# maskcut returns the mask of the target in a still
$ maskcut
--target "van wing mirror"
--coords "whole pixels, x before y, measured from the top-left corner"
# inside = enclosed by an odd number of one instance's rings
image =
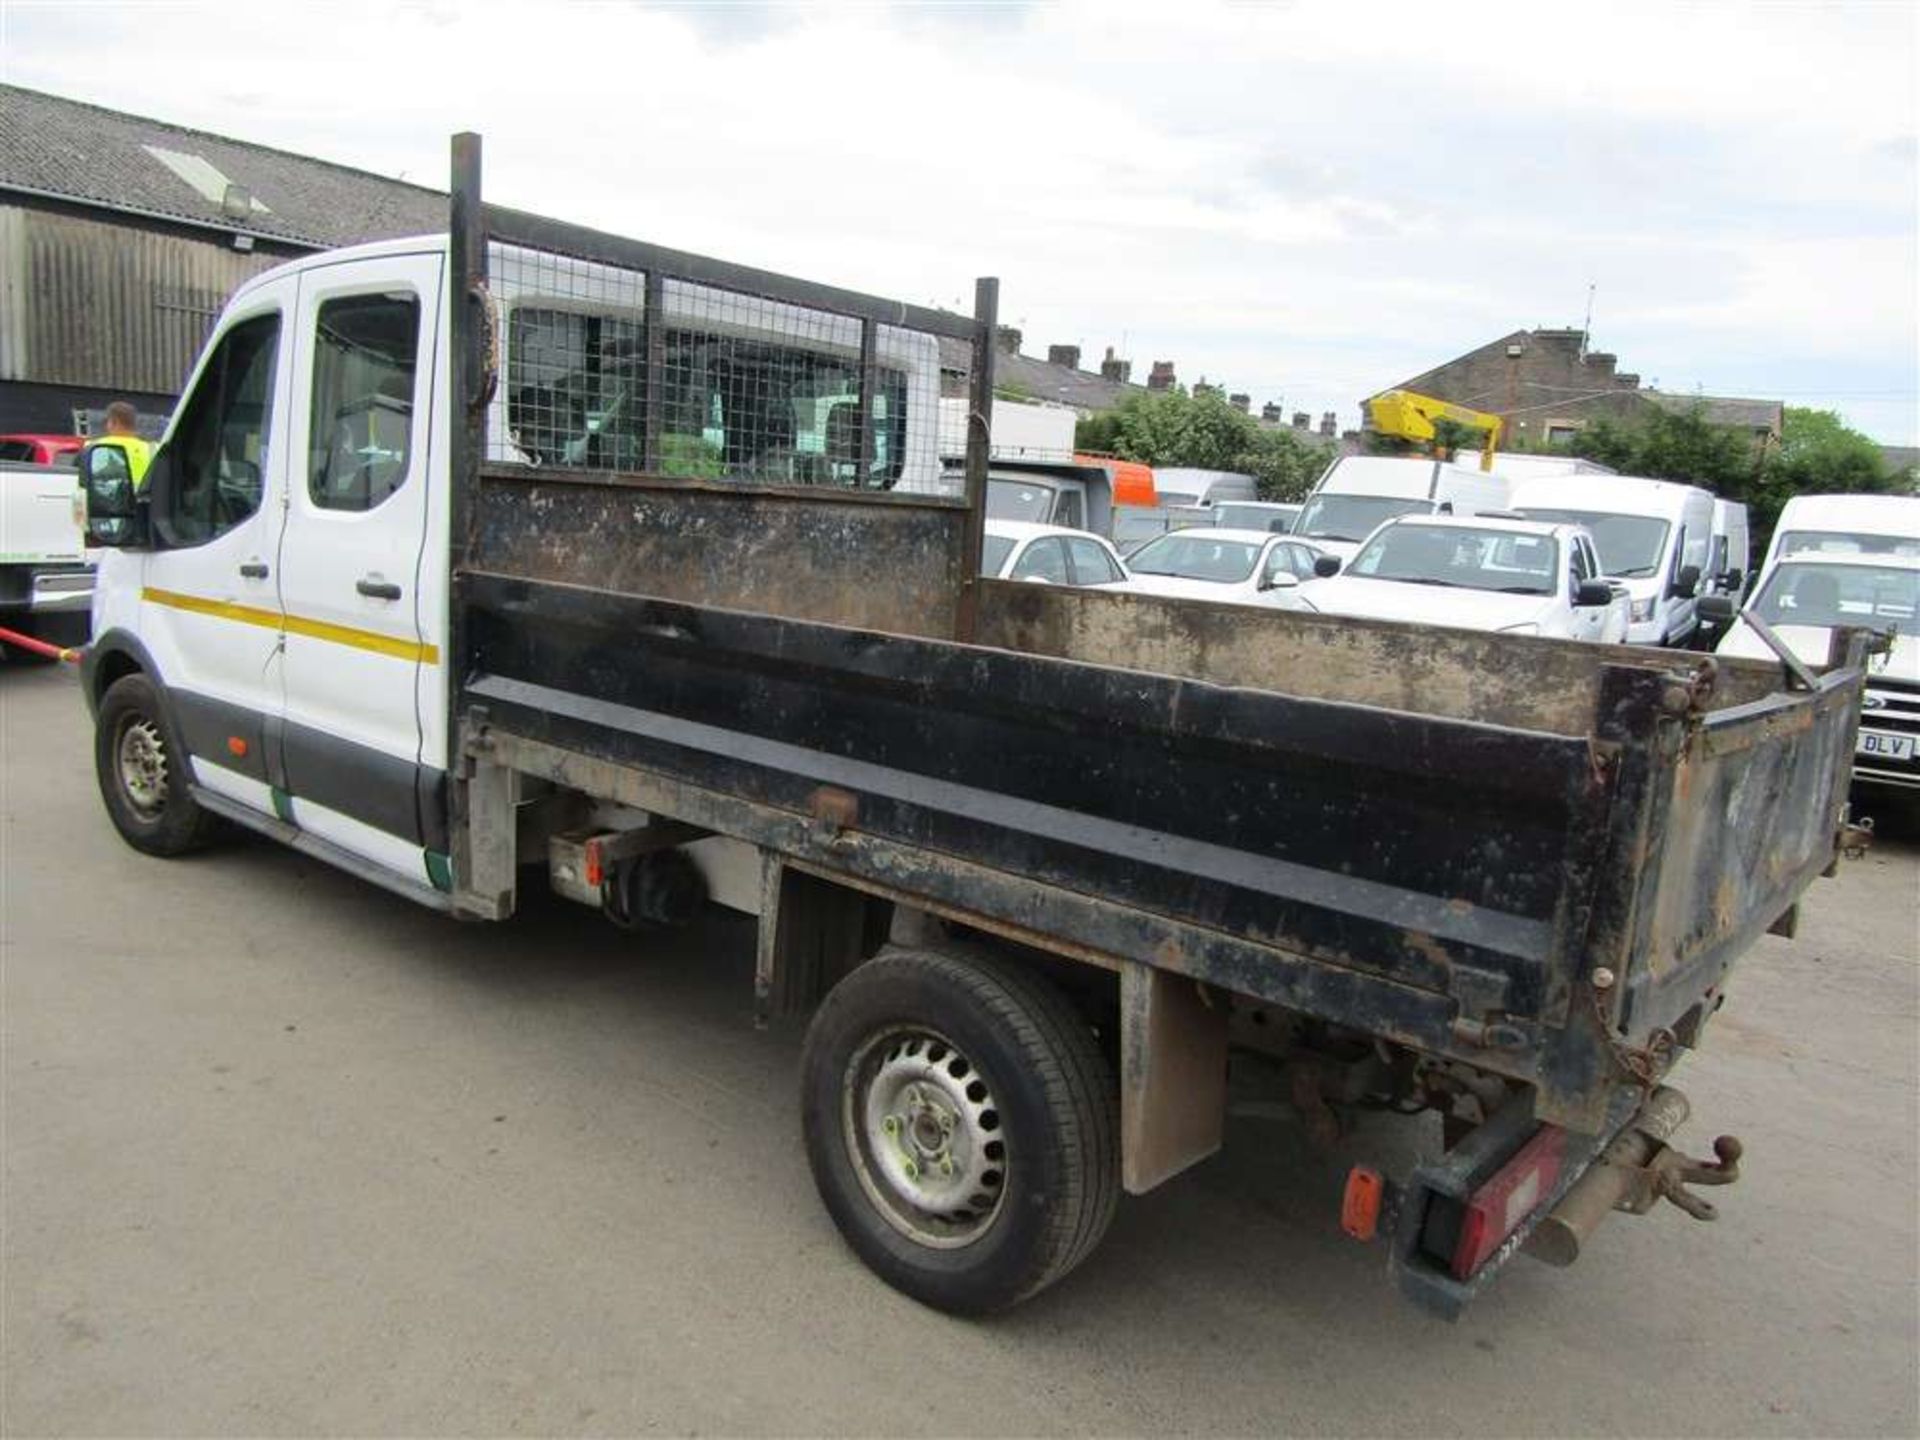
[[[1742,588],[1745,578],[1744,571],[1739,568],[1733,568],[1726,572],[1724,579],[1724,583],[1729,591],[1737,592]]]
[[[85,544],[92,548],[141,548],[148,543],[147,502],[134,480],[127,451],[113,444],[94,444],[82,450],[79,460],[80,481],[85,500]]]
[[[1576,588],[1574,600],[1575,607],[1603,607],[1612,604],[1614,593],[1612,586],[1605,579],[1587,579],[1579,582]]]
[[[1682,567],[1678,573],[1669,591],[1670,597],[1682,599],[1693,598],[1697,592],[1701,576],[1700,566],[1688,564]]]
[[[1716,625],[1731,623],[1736,616],[1738,607],[1731,597],[1724,595],[1712,595],[1699,598],[1698,613],[1701,618]]]
[[[1314,574],[1320,578],[1329,578],[1338,574],[1342,564],[1338,556],[1323,554],[1314,559]]]

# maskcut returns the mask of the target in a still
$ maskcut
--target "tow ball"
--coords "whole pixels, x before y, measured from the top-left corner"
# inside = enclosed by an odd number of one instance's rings
[[[1586,1239],[1608,1214],[1616,1210],[1642,1216],[1664,1198],[1695,1220],[1712,1221],[1718,1217],[1717,1207],[1688,1188],[1730,1185],[1739,1179],[1743,1146],[1735,1136],[1720,1136],[1713,1141],[1714,1160],[1696,1159],[1669,1145],[1671,1137],[1687,1119],[1691,1109],[1683,1092],[1664,1086],[1656,1088],[1634,1121],[1625,1128],[1528,1238],[1525,1252],[1549,1264],[1564,1266],[1574,1264]]]

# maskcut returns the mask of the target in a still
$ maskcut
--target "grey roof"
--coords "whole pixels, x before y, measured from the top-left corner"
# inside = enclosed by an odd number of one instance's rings
[[[1882,445],[1880,448],[1884,465],[1889,473],[1896,476],[1920,471],[1920,447],[1908,446]]]
[[[1671,411],[1684,412],[1700,407],[1707,422],[1714,425],[1758,431],[1764,429],[1777,435],[1783,423],[1783,401],[1745,398],[1678,394],[1648,390],[1636,392]]]
[[[17,190],[245,233],[293,245],[320,248],[447,229],[446,194],[352,168],[12,86],[0,85],[0,191]],[[225,213],[218,195],[224,181],[247,191],[255,202],[241,218]],[[151,153],[155,149],[177,157],[173,166]],[[183,168],[200,180],[197,186],[174,167]]]
[[[995,355],[995,381],[998,388],[1018,390],[1034,400],[1063,404],[1089,413],[1113,409],[1129,395],[1148,393],[1144,385],[1111,381],[1094,373],[1000,350]],[[971,365],[969,349],[964,342],[943,338],[941,344],[943,369],[963,374]]]

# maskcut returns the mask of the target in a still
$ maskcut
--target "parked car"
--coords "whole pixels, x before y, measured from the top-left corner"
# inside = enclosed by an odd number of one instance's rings
[[[1252,501],[1222,501],[1212,506],[1212,520],[1215,526],[1238,529],[1265,530],[1275,533],[1290,533],[1302,509],[1300,504]]]
[[[1759,618],[1804,664],[1824,668],[1833,632],[1837,627],[1859,627],[1890,633],[1890,649],[1870,659],[1856,747],[1855,782],[1920,794],[1920,611],[1920,554],[1865,554],[1817,551],[1792,552],[1769,569],[1745,612]],[[1776,659],[1776,653],[1746,619],[1736,619],[1715,650],[1719,656]],[[1730,611],[1731,601],[1723,598],[1709,609]]]
[[[95,573],[85,554],[83,529],[75,509],[79,493],[77,472],[62,466],[0,461],[0,624],[55,645],[78,646],[86,643]]]
[[[1127,567],[1111,544],[1096,535],[1066,527],[989,519],[985,523],[981,573],[990,578],[1033,581],[1076,586],[1124,586],[1131,578]]]
[[[1159,506],[1115,505],[1113,513],[1112,539],[1122,557],[1129,556],[1150,541],[1170,532],[1194,526],[1206,526],[1212,524],[1212,511],[1196,506]]]
[[[1602,577],[1592,537],[1577,526],[1481,517],[1409,516],[1389,521],[1375,530],[1345,569],[1332,556],[1321,563],[1321,577],[1300,589],[1301,607],[1332,614],[1609,643],[1623,642],[1627,632],[1628,603],[1625,590]]]
[[[1350,559],[1379,523],[1407,514],[1472,514],[1506,509],[1513,490],[1509,478],[1447,462],[1407,457],[1349,456],[1335,461],[1315,486],[1294,526],[1294,533],[1344,560]]]
[[[1302,540],[1265,531],[1199,527],[1170,532],[1139,547],[1127,561],[1136,592],[1288,608],[1292,592],[1315,572],[1313,568],[1323,552]]]
[[[1512,509],[1532,519],[1583,525],[1592,535],[1605,574],[1625,582],[1631,594],[1629,641],[1638,644],[1677,646],[1686,643],[1698,628],[1697,596],[1708,573],[1714,529],[1714,496],[1702,488],[1673,482],[1616,475],[1563,475],[1524,482],[1515,489]]]
[[[63,465],[69,468],[74,466],[78,453],[86,443],[84,436],[26,433],[0,434],[0,460],[40,465]]]

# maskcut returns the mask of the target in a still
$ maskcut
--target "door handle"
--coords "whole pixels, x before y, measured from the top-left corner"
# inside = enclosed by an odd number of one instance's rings
[[[266,579],[269,575],[269,568],[266,563],[259,561],[249,561],[239,565],[239,573],[243,578],[254,579]]]
[[[402,598],[402,588],[396,583],[379,580],[369,577],[362,577],[356,583],[356,591],[366,597],[393,601]]]

